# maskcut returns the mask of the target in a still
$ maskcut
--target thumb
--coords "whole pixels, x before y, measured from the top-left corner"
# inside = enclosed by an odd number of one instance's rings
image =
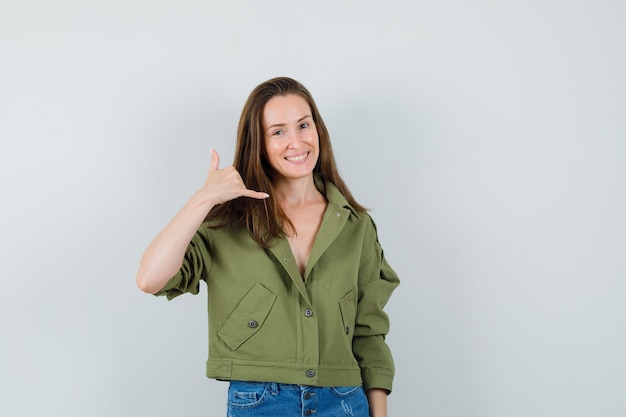
[[[209,170],[209,172],[216,171],[219,169],[219,165],[220,159],[218,153],[214,150],[216,149],[211,149],[211,154],[212,156],[210,165]]]

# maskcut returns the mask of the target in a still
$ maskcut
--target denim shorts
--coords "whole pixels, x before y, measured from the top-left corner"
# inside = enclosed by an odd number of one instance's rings
[[[259,382],[231,381],[228,391],[228,417],[304,417],[308,416],[321,417],[369,417],[369,408],[366,396],[361,386],[336,387],[317,387],[286,384]]]

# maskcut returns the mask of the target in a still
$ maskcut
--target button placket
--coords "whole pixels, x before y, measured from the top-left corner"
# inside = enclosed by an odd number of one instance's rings
[[[307,391],[304,392],[302,396],[303,401],[303,405],[304,415],[307,416],[315,415],[317,411],[317,400],[315,392],[308,391],[308,390],[312,388],[305,388]]]

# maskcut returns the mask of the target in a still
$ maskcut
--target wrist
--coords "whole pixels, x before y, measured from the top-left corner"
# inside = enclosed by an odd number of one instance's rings
[[[214,198],[208,193],[202,190],[199,190],[191,197],[187,204],[188,208],[194,212],[198,211],[205,217],[215,205],[217,205]]]

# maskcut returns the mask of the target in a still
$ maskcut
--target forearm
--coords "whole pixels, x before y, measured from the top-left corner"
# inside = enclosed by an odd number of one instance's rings
[[[383,389],[373,388],[368,390],[367,390],[366,394],[368,399],[370,412],[370,417],[387,417],[387,391]]]
[[[207,214],[213,206],[209,201],[203,200],[196,194],[154,239],[149,245],[142,256],[136,278],[136,283],[141,290],[148,293],[155,293],[164,287],[167,282],[181,267],[187,247],[193,236],[204,220]]]
[[[175,275],[182,265],[187,246],[211,209],[216,205],[241,197],[260,199],[270,197],[267,193],[247,189],[236,169],[231,166],[223,169],[219,169],[219,156],[216,151],[211,150],[212,157],[208,175],[204,184],[181,210],[150,244],[142,257],[136,279],[137,284],[140,289],[149,293],[155,293],[162,289],[170,278]]]

